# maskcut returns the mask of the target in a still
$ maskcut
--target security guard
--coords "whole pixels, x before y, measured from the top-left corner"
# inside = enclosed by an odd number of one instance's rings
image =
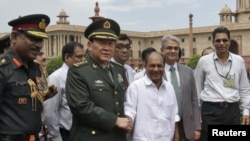
[[[36,136],[41,129],[41,117],[43,97],[40,87],[41,85],[41,74],[38,65],[33,61],[41,50],[43,46],[43,39],[47,38],[45,31],[46,26],[50,23],[50,19],[47,15],[41,14],[34,14],[21,17],[13,20],[8,23],[12,27],[12,31],[10,37],[11,45],[7,52],[0,56],[0,141],[28,141],[31,134]]]
[[[66,95],[69,106],[73,115],[73,124],[70,133],[70,141],[77,141],[82,140],[91,141],[126,141],[126,132],[129,132],[132,128],[132,121],[124,115],[124,93],[125,89],[124,84],[124,76],[123,67],[109,61],[114,53],[116,39],[120,32],[120,27],[116,21],[109,19],[103,19],[90,24],[85,31],[85,37],[89,39],[88,43],[87,43],[89,51],[89,57],[87,61],[82,62],[75,64],[69,69],[66,84]]]
[[[1,54],[5,53],[8,48],[9,48],[10,44],[10,35],[8,34],[0,38],[0,54]]]

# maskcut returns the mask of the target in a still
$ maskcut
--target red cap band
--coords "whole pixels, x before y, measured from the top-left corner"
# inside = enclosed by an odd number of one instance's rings
[[[30,28],[33,29],[31,28],[35,29],[39,29],[39,28],[38,24],[19,24],[21,25],[17,25],[13,26],[12,30],[19,30],[23,28]]]

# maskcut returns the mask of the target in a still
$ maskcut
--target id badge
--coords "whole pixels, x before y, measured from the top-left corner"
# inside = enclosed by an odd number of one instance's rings
[[[224,87],[233,87],[234,85],[234,80],[232,79],[225,79],[224,82]]]

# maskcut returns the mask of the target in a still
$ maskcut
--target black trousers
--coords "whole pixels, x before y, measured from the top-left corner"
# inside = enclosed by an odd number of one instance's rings
[[[241,116],[238,102],[233,103],[219,102],[205,102],[203,101],[201,110],[202,122],[202,129],[200,141],[208,141],[208,125],[235,125],[240,124],[240,116]]]
[[[71,141],[69,140],[70,132],[68,130],[61,128],[60,129],[60,133],[63,141]]]

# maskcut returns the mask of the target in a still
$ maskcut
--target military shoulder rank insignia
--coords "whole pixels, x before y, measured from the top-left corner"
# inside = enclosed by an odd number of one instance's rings
[[[76,63],[72,66],[78,67],[83,66],[88,63],[86,62],[88,61],[82,61],[80,62]]]
[[[0,61],[0,66],[2,66],[8,63],[8,62],[6,58],[1,58]]]
[[[111,62],[111,64],[113,64],[117,66],[123,67],[123,65],[117,62]]]

